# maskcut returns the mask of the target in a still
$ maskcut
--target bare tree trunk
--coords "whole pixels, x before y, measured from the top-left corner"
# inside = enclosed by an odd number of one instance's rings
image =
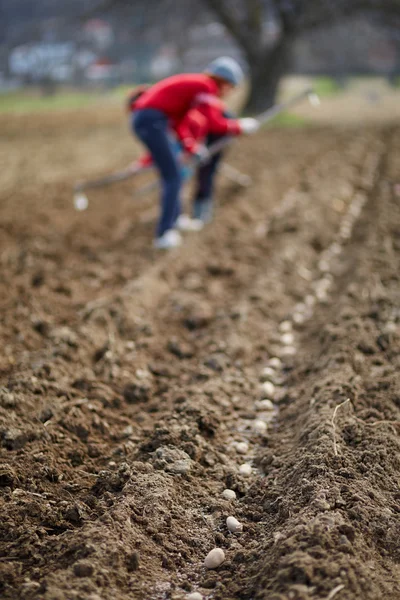
[[[281,77],[287,72],[290,66],[293,37],[286,34],[282,36],[275,46],[262,55],[256,60],[249,61],[250,65],[250,91],[245,108],[246,113],[254,114],[264,111],[275,103]]]

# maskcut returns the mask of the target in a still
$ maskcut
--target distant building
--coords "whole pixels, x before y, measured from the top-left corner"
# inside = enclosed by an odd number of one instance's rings
[[[387,29],[371,22],[366,19],[359,17],[328,27],[321,28],[300,36],[295,45],[293,71],[299,73],[307,73],[312,75],[320,73],[339,75],[348,73],[359,74],[379,73],[385,75],[396,71],[399,67],[399,44],[393,35],[389,35]]]
[[[369,65],[377,71],[383,73],[389,73],[395,70],[397,62],[397,51],[396,44],[387,40],[380,40],[371,47],[368,56]]]
[[[150,75],[151,79],[160,79],[168,76],[179,70],[179,63],[176,52],[173,46],[167,45],[162,47],[158,54],[153,59],[150,64]]]
[[[120,80],[120,66],[109,59],[105,57],[98,59],[88,66],[85,72],[86,79],[90,82],[103,84],[104,83],[117,84]]]
[[[34,43],[16,47],[11,52],[9,56],[9,70],[12,76],[19,77],[33,82],[42,80],[46,78],[57,80],[63,80],[68,79],[71,75],[71,64],[75,48],[72,42],[65,43]]]
[[[86,41],[92,44],[99,50],[105,50],[113,44],[114,40],[114,34],[111,26],[105,21],[101,19],[91,19],[84,25],[83,30],[84,37]]]

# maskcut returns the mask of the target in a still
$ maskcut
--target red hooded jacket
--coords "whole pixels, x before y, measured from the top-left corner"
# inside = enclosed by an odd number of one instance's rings
[[[189,122],[191,118],[188,114],[194,108],[205,117],[207,123],[207,132],[223,135],[237,135],[241,133],[241,128],[238,120],[232,119],[226,119],[223,115],[224,106],[219,96],[219,90],[217,82],[209,76],[204,74],[180,74],[165,79],[145,90],[134,103],[133,109],[138,110],[150,108],[163,112],[169,120],[171,127],[177,134],[186,151],[195,152],[197,145],[197,138],[193,135]]]

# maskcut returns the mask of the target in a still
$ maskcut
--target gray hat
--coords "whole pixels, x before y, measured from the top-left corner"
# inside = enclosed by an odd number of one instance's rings
[[[218,77],[230,83],[235,86],[239,85],[243,79],[244,75],[242,70],[240,66],[237,61],[229,57],[221,57],[214,60],[206,67],[205,72]]]

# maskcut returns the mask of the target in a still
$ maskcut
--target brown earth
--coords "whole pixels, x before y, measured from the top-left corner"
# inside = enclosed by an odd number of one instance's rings
[[[76,113],[1,118],[0,277],[0,432],[1,454],[0,590],[2,599],[68,600],[183,599],[195,590],[212,599],[312,600],[394,600],[400,597],[399,451],[400,399],[400,207],[395,185],[400,165],[399,129],[319,127],[303,130],[270,130],[235,144],[228,161],[253,177],[253,187],[239,190],[220,175],[218,216],[201,234],[188,234],[183,248],[161,255],[150,247],[157,211],[157,198],[131,195],[147,178],[91,192],[89,209],[81,214],[73,210],[71,188],[75,180],[100,175],[127,164],[138,153],[117,110],[104,108]],[[227,558],[217,570],[206,570],[203,559],[214,546],[223,549]],[[243,533],[229,533],[225,521],[232,515],[243,524]],[[271,358],[280,356],[282,366],[265,371]],[[235,501],[221,496],[225,487],[236,491]],[[251,475],[243,475],[238,467],[251,463]],[[276,386],[269,391],[260,385],[269,378]],[[273,406],[258,401],[269,397]]]

